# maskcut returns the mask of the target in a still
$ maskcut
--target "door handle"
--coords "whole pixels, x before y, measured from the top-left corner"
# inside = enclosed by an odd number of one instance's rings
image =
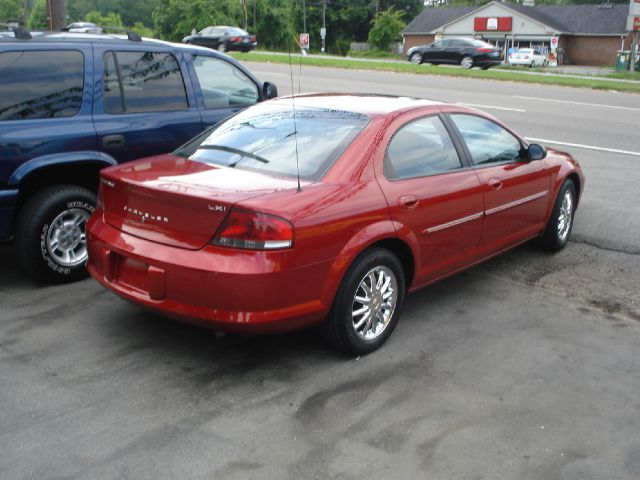
[[[501,180],[497,178],[492,178],[487,181],[492,190],[498,190],[502,187],[502,183],[503,184]]]
[[[405,196],[401,196],[399,199],[399,203],[402,208],[407,209],[413,209],[417,207],[419,203],[419,198],[413,195],[407,195]]]
[[[105,148],[122,148],[125,144],[125,140],[124,135],[107,135],[102,138],[102,143]]]

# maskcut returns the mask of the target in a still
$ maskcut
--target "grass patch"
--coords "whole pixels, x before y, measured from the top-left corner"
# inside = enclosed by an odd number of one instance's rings
[[[387,59],[401,60],[405,57],[397,53],[390,52],[377,50],[355,51],[350,50],[347,55],[348,57],[357,58]]]
[[[310,66],[366,70],[389,71],[401,73],[407,73],[487,79],[501,81],[511,81],[534,84],[554,85],[603,90],[612,90],[636,93],[640,93],[640,81],[636,83],[626,83],[611,81],[606,78],[596,79],[576,78],[550,74],[546,75],[531,75],[521,72],[502,69],[498,71],[491,69],[487,70],[454,68],[430,65],[426,64],[416,65],[405,63],[354,61],[347,59],[308,57],[296,57],[291,58],[292,63]],[[266,62],[288,64],[290,58],[286,55],[275,55],[252,53],[233,53],[232,56],[241,61]]]

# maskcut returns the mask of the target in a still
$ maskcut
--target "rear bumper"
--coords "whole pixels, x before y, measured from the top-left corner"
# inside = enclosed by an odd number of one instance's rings
[[[480,67],[485,67],[496,66],[501,65],[502,61],[501,59],[500,59],[478,58],[474,60],[474,64]]]
[[[18,196],[18,190],[0,190],[0,241],[10,240],[13,234],[13,224]]]
[[[226,331],[245,333],[272,333],[293,330],[321,322],[331,307],[319,298],[318,282],[325,278],[332,262],[324,262],[301,267],[294,264],[292,251],[255,252],[234,250],[215,246],[208,246],[200,250],[190,250],[159,244],[120,231],[102,221],[102,211],[97,211],[89,221],[87,229],[89,256],[87,267],[91,276],[108,289],[134,303],[173,318]]]
[[[228,44],[227,42],[227,49],[230,50],[243,51],[254,50],[257,46],[257,42],[249,43],[238,42],[234,43],[229,42]]]

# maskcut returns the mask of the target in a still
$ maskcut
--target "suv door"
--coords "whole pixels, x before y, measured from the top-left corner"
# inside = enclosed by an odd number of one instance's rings
[[[202,122],[205,127],[217,124],[225,118],[247,107],[256,103],[260,100],[260,90],[255,81],[239,68],[222,58],[202,52],[184,54],[190,56],[188,64],[195,94],[201,113]]]
[[[165,49],[156,49],[143,46],[139,47],[116,48],[110,47],[103,48],[95,47],[95,62],[94,75],[104,80],[97,83],[99,89],[94,107],[93,121],[98,135],[98,148],[112,155],[120,162],[157,154],[170,152],[204,129],[189,77],[187,67],[181,53]]]
[[[82,150],[96,150],[96,133],[90,120],[92,91],[92,51],[90,47],[75,45],[56,46],[55,51],[45,45],[26,45],[22,43],[15,45],[3,45],[3,50],[0,54],[0,153],[0,189],[6,186],[10,176],[18,166],[35,157],[55,153]]]

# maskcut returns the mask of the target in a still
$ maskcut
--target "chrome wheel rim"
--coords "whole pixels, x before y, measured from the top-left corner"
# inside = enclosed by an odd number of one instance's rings
[[[421,55],[419,54],[413,54],[411,57],[411,63],[414,64],[420,64],[422,59]]]
[[[566,190],[564,194],[560,208],[557,227],[558,237],[561,242],[565,242],[569,234],[571,227],[573,216],[573,196],[571,190]]]
[[[473,59],[470,57],[464,57],[461,62],[461,66],[464,68],[471,68],[473,65]]]
[[[51,224],[46,235],[46,245],[47,251],[51,258],[58,264],[65,267],[72,267],[83,263],[87,258],[86,235],[86,223],[90,216],[89,212],[83,209],[73,208],[60,213]]]
[[[385,266],[377,266],[368,272],[361,280],[355,293],[352,304],[352,325],[357,336],[362,340],[369,341],[377,339],[387,328],[393,316],[397,301],[397,282],[396,277],[392,270]]]

